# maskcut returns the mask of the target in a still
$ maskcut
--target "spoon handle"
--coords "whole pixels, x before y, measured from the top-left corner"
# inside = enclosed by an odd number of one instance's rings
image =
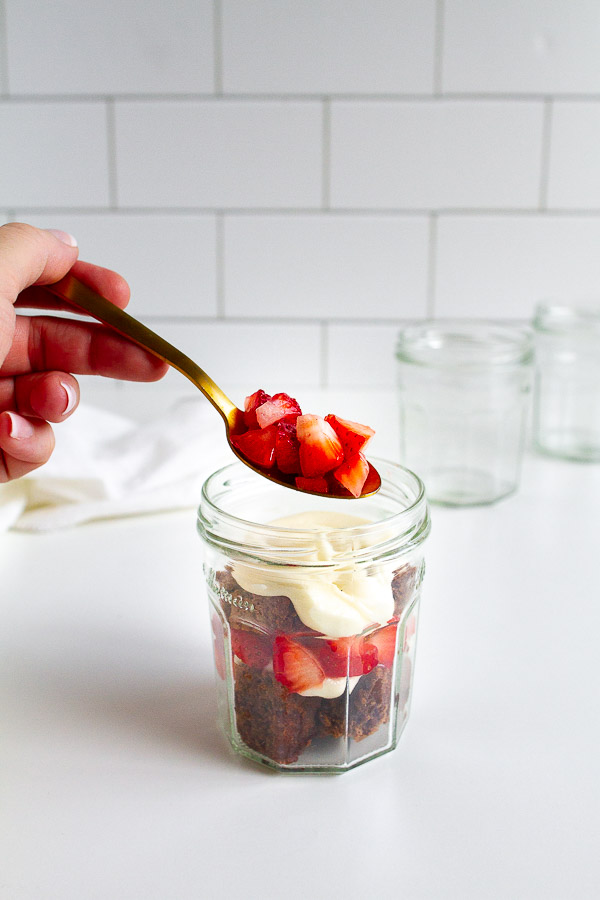
[[[117,331],[170,365],[188,378],[205,396],[219,412],[230,428],[234,428],[240,411],[220,388],[196,363],[167,341],[124,311],[95,292],[73,276],[69,274],[56,283],[43,286],[48,290],[67,302],[84,310],[93,317]]]

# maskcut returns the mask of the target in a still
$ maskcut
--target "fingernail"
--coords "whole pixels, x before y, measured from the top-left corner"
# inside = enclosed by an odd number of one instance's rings
[[[51,229],[46,229],[61,241],[67,245],[71,247],[78,247],[78,242],[74,236],[66,232],[61,230]]]
[[[66,395],[66,405],[64,410],[62,414],[66,415],[71,412],[74,408],[76,404],[77,400],[77,395],[75,391],[71,385],[65,382],[60,382],[61,386],[64,390]]]
[[[11,423],[9,433],[10,437],[16,440],[20,440],[30,438],[34,433],[34,429],[30,422],[25,418],[13,412],[7,412]]]

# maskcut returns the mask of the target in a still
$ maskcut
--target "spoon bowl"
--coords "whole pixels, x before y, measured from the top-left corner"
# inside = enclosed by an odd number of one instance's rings
[[[262,468],[254,464],[241,454],[232,442],[232,438],[246,430],[242,411],[229,399],[221,389],[196,363],[175,347],[136,319],[91,289],[69,273],[58,282],[44,286],[46,290],[105,324],[170,365],[190,380],[204,395],[220,414],[224,422],[228,444],[237,458],[254,471],[271,481],[298,491],[294,476]],[[369,473],[363,489],[362,498],[378,491],[381,485],[381,479],[376,469],[369,462]],[[339,491],[332,491],[326,496],[354,499],[340,484]],[[304,490],[303,493],[311,493],[323,497],[322,493]]]

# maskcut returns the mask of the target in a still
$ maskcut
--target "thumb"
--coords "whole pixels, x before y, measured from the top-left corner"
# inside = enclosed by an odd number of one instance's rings
[[[78,253],[76,240],[66,232],[41,230],[23,223],[10,223],[0,227],[0,304],[6,301],[13,304],[20,292],[30,285],[52,283],[59,280],[71,269],[77,258]]]

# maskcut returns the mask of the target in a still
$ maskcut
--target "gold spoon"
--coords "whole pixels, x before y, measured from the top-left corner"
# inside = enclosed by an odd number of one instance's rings
[[[69,273],[57,283],[43,286],[44,288],[70,304],[80,308],[170,365],[184,375],[198,388],[217,410],[224,420],[227,440],[232,451],[249,468],[271,481],[296,490],[295,476],[261,468],[244,457],[232,443],[231,437],[247,430],[243,417],[243,413],[224,393],[221,389],[197,364],[175,347],[127,313],[85,285]],[[368,496],[378,491],[381,485],[381,479],[376,469],[369,462],[369,473],[361,497]],[[326,495],[338,498],[354,499],[340,484]],[[325,496],[320,492],[302,491],[320,496]]]

